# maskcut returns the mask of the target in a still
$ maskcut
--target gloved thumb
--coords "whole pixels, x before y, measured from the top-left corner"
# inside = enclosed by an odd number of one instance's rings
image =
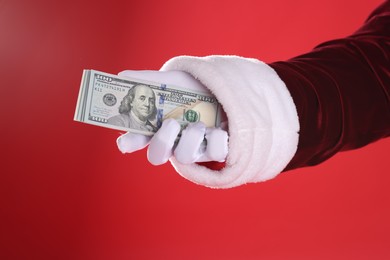
[[[127,133],[122,135],[117,138],[117,145],[119,150],[123,153],[131,153],[144,148],[148,145],[151,139],[151,136],[146,136],[144,135],[127,132]]]

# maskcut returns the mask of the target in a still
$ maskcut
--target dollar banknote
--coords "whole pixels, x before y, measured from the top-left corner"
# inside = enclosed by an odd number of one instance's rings
[[[98,126],[146,135],[153,135],[161,126],[163,121],[168,118],[173,118],[184,128],[190,123],[202,121],[207,127],[218,127],[221,122],[222,109],[216,98],[210,92],[186,89],[185,87],[171,85],[160,82],[153,82],[114,75],[94,70],[84,70],[83,73],[78,97],[74,120]]]

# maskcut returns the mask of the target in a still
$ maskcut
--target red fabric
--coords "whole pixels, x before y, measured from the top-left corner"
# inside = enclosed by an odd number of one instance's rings
[[[300,123],[300,137],[297,152],[285,170],[319,164],[340,151],[358,148],[390,135],[390,1],[386,1],[373,12],[362,27],[352,35],[342,39],[334,40],[321,44],[308,53],[285,61],[268,64],[275,69],[288,88],[296,105]],[[221,170],[225,163],[209,162],[200,164],[214,170]]]
[[[218,171],[224,168],[226,164],[224,163],[226,162],[221,162],[212,161],[208,162],[202,162],[198,163],[198,164],[206,167],[210,169]]]
[[[347,150],[360,147],[390,135],[390,2],[386,1],[372,13],[363,26],[351,36],[344,38],[323,43],[310,52],[288,60],[270,64],[286,84],[292,96],[297,108],[300,124],[300,138],[296,154],[285,170],[317,164],[322,162],[341,150]]]

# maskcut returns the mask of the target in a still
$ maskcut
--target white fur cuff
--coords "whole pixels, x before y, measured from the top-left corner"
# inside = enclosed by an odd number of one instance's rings
[[[193,182],[210,187],[219,188],[227,188],[237,186],[246,183],[264,181],[275,177],[286,167],[296,152],[298,141],[299,122],[295,106],[291,96],[284,83],[270,66],[257,60],[233,56],[215,56],[201,57],[180,56],[170,60],[160,69],[164,71],[173,70],[181,70],[189,73],[205,85],[217,98],[222,105],[228,117],[229,129],[229,151],[225,168],[220,171],[214,171],[196,164],[183,165],[171,157],[171,162],[180,175]]]

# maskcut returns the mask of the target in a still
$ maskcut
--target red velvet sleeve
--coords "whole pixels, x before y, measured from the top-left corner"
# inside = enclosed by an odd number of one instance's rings
[[[390,135],[390,1],[386,1],[373,12],[362,27],[352,35],[348,37],[323,43],[308,53],[288,60],[269,64],[278,74],[285,83],[291,94],[296,105],[300,123],[300,138],[296,154],[285,170],[317,164],[327,159],[339,151],[358,148]]]

